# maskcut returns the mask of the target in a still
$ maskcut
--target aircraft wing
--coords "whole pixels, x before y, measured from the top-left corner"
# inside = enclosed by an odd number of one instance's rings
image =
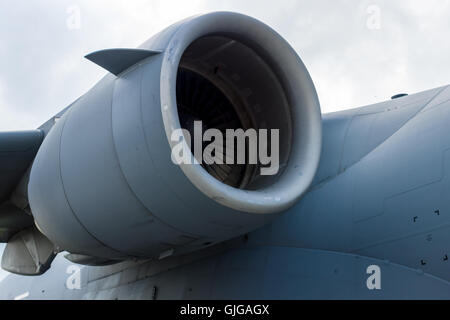
[[[44,138],[44,133],[40,130],[31,130],[29,131],[7,132],[0,132],[0,242],[7,242],[12,235],[24,228],[32,225],[32,218],[28,215],[27,184],[20,181],[27,178],[27,172]]]

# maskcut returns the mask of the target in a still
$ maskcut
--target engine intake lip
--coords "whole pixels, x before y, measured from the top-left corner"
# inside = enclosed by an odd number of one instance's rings
[[[296,53],[284,39],[268,26],[248,16],[226,12],[218,12],[191,18],[181,24],[170,40],[164,55],[161,71],[161,109],[167,138],[172,148],[177,144],[171,140],[173,130],[181,129],[178,111],[176,89],[178,70],[184,53],[194,41],[207,36],[223,36],[238,41],[255,51],[270,67],[279,80],[289,105],[292,128],[292,138],[290,144],[289,156],[282,173],[268,185],[252,190],[241,190],[219,182],[203,169],[201,165],[181,164],[180,167],[188,179],[204,194],[215,201],[232,209],[250,213],[269,214],[283,211],[294,205],[306,191],[314,178],[320,158],[321,144],[321,117],[319,101],[312,81],[303,63]]]

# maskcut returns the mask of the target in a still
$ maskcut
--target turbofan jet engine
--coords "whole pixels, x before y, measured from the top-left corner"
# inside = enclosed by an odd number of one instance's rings
[[[33,164],[29,184],[29,201],[38,229],[60,248],[74,253],[109,259],[126,259],[131,257],[156,258],[168,251],[178,254],[195,250],[242,235],[270,222],[298,201],[310,185],[318,165],[321,147],[321,115],[315,88],[305,67],[295,51],[273,30],[259,21],[243,15],[231,13],[214,13],[183,20],[151,38],[138,49],[110,49],[92,53],[86,57],[110,72],[95,87],[70,106],[46,137]],[[263,164],[223,164],[186,163],[176,164],[172,161],[172,149],[181,143],[189,148],[187,140],[173,141],[173,133],[179,128],[193,135],[192,125],[200,121],[204,129],[216,129],[223,133],[227,129],[279,130],[279,168],[272,175],[262,174]],[[269,145],[268,149],[274,151],[278,149]]]

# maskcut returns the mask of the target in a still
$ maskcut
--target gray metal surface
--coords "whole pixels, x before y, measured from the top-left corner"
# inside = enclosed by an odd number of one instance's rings
[[[450,299],[449,283],[432,275],[394,263],[352,254],[290,247],[263,246],[259,247],[237,249],[176,268],[159,267],[150,262],[137,264],[130,263],[115,267],[85,267],[72,264],[60,256],[56,258],[50,271],[39,277],[27,277],[10,275],[0,282],[0,299],[75,299],[120,300],[143,299],[147,300],[184,299],[192,300],[203,299],[285,299],[289,300],[304,299]],[[373,265],[380,266],[382,276],[381,281],[381,290],[367,290],[367,268]],[[111,275],[105,276],[98,270],[108,268]]]
[[[84,57],[104,68],[108,71],[117,76],[139,62],[153,55],[161,53],[162,52],[139,49],[128,49],[119,48],[115,49],[108,49],[94,52],[87,55]]]
[[[32,216],[26,212],[20,209],[10,202],[7,201],[0,205],[0,242],[7,243],[13,235],[22,230],[32,226],[34,221]]]
[[[34,276],[44,274],[50,267],[51,263],[56,255],[54,245],[41,233],[33,226],[21,231],[17,233],[9,240],[3,253],[1,263],[2,269],[19,275]]]
[[[48,273],[32,281],[27,278],[9,275],[0,284],[0,297],[10,299],[29,291],[28,298],[107,299],[266,299],[450,299],[448,261],[444,259],[448,252],[448,222],[450,209],[446,194],[449,189],[447,167],[450,160],[446,156],[448,148],[448,123],[450,115],[450,87],[444,87],[376,105],[324,116],[324,147],[322,160],[314,186],[300,203],[270,225],[250,234],[244,239],[215,246],[191,254],[158,261],[126,262],[108,267],[80,267],[80,289],[69,289],[65,286],[73,273],[67,272],[72,265],[59,256]],[[347,145],[355,145],[349,128],[359,116],[377,117],[369,129],[361,125],[358,134],[368,135],[368,141],[374,141],[372,150],[367,150],[366,145],[360,145],[358,152],[352,150],[353,156],[343,155]],[[372,265],[380,266],[381,273],[381,290],[368,290],[366,268]],[[359,198],[366,192],[368,186],[372,187],[366,197],[366,207],[362,208]],[[372,162],[377,153],[383,156],[383,162]],[[367,181],[369,172],[376,172],[377,176]],[[395,147],[387,152],[383,149],[394,143]],[[360,165],[365,167],[364,171],[356,171]],[[155,287],[159,293],[154,297]],[[347,162],[341,159],[355,159]]]
[[[72,253],[109,259],[156,258],[168,254],[183,254],[236,237],[270,222],[295,203],[305,192],[312,180],[318,164],[321,146],[321,121],[319,104],[313,84],[305,67],[293,49],[274,31],[258,21],[246,16],[230,13],[215,13],[186,20],[159,33],[141,47],[152,52],[162,51],[136,64],[116,77],[110,74],[74,103],[49,132],[34,161],[29,184],[29,200],[35,221],[41,231],[59,247]],[[215,38],[203,44],[217,65],[227,64],[230,75],[225,72],[217,75],[223,84],[242,96],[242,100],[250,110],[259,102],[261,109],[270,111],[260,115],[252,111],[251,115],[264,120],[255,121],[258,127],[273,126],[280,129],[289,141],[282,150],[284,165],[279,175],[270,177],[267,185],[250,190],[233,188],[219,182],[198,165],[175,165],[171,160],[171,133],[180,127],[175,96],[176,78],[183,54],[190,44],[207,35],[221,35],[220,42]],[[127,50],[101,51],[109,57],[114,54],[130,54]],[[231,76],[240,77],[242,82],[232,84]],[[236,49],[223,51],[238,42],[242,43]],[[242,91],[252,89],[254,94],[243,95]],[[248,79],[247,73],[259,75],[255,78]],[[195,63],[201,65],[204,52]],[[223,46],[223,37],[227,37],[227,46]],[[240,65],[239,57],[248,63]],[[233,68],[232,63],[238,64],[239,68]]]
[[[30,130],[32,131],[9,132],[0,132],[0,203],[4,202],[10,195],[30,165],[38,150],[44,136],[40,130]]]

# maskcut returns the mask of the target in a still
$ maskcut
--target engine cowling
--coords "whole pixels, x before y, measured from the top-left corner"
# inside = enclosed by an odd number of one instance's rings
[[[87,93],[73,104],[46,136],[32,167],[29,185],[29,201],[38,229],[62,249],[75,253],[111,259],[125,259],[131,257],[153,258],[169,250],[178,253],[195,250],[244,234],[270,222],[298,201],[310,185],[318,165],[321,147],[321,114],[315,88],[303,63],[289,44],[270,28],[257,20],[240,14],[221,12],[186,19],[166,29],[143,44],[141,48],[161,53],[147,58],[117,76],[109,74]],[[177,144],[171,137],[175,129],[186,128],[193,114],[213,127],[223,128],[229,125],[246,129],[279,129],[279,151],[280,169],[273,175],[262,175],[256,166],[209,167],[198,164],[173,164],[172,151]]]

